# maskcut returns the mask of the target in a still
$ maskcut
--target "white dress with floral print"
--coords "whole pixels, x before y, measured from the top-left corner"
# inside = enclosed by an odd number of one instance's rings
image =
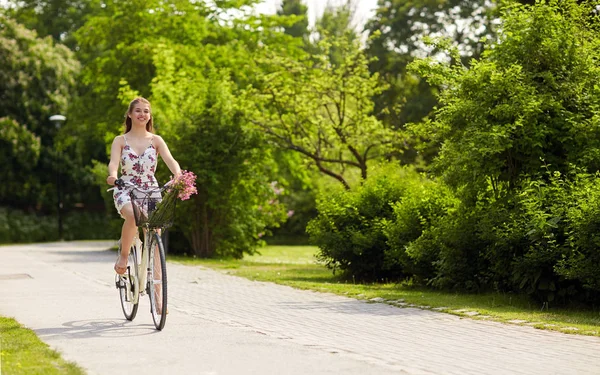
[[[150,140],[150,144],[139,156],[129,145],[124,134],[125,144],[121,153],[121,179],[129,182],[144,190],[159,186],[157,181],[154,175],[156,170],[158,154],[152,142],[153,138]],[[130,189],[126,188],[122,189],[115,189],[113,195],[115,206],[119,214],[125,205],[131,202],[130,194]]]

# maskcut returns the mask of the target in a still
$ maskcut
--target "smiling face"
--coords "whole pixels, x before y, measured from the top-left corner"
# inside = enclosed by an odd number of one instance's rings
[[[146,99],[142,97],[138,97],[131,101],[128,108],[127,112],[125,114],[125,120],[124,124],[125,128],[125,132],[123,133],[127,133],[133,128],[144,128],[145,126],[146,131],[153,133],[153,119],[151,113],[151,107],[150,102]]]
[[[150,105],[147,103],[141,102],[136,103],[132,109],[128,114],[131,119],[133,126],[138,126],[145,127],[151,117]]]

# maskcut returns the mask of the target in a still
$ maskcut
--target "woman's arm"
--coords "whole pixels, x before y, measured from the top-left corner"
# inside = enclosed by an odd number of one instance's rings
[[[117,178],[119,163],[123,146],[123,137],[117,136],[113,141],[111,148],[111,152],[110,161],[108,165],[108,171],[107,184],[113,185]]]
[[[177,161],[173,157],[170,152],[166,143],[160,136],[155,136],[157,139],[157,150],[160,155],[169,169],[173,174],[174,178],[178,178],[181,174],[181,170],[179,165]]]

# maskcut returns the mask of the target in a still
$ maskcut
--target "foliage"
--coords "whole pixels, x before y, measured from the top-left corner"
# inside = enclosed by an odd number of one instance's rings
[[[54,241],[59,241],[57,217],[54,215],[50,216],[31,213],[4,207],[0,207],[0,243],[28,243]],[[118,238],[119,231],[114,226],[110,225],[107,217],[104,212],[76,212],[71,212],[64,216],[63,221],[64,240],[103,239]]]
[[[461,199],[461,207],[414,243],[414,251],[437,255],[435,276],[431,281],[434,286],[476,290],[494,288],[528,293],[545,302],[562,301],[577,298],[590,302],[597,299],[597,283],[592,275],[596,269],[592,262],[597,258],[594,242],[598,240],[587,228],[594,227],[594,218],[583,218],[583,212],[594,212],[588,204],[597,195],[595,184],[585,172],[596,172],[600,166],[598,135],[600,72],[598,65],[600,39],[588,5],[579,5],[574,1],[548,1],[531,7],[510,3],[502,11],[504,21],[499,34],[499,41],[486,49],[481,60],[473,62],[468,70],[461,63],[457,49],[449,49],[454,62],[449,65],[431,58],[414,62],[414,69],[425,75],[432,85],[443,87],[435,119],[413,127],[417,134],[427,134],[442,145],[432,170],[443,177]]]
[[[197,194],[189,201],[180,205],[187,220],[180,224],[191,244],[195,255],[203,257],[226,255],[241,257],[244,252],[251,253],[257,245],[262,243],[261,237],[269,226],[277,226],[285,217],[284,208],[276,202],[278,187],[274,184],[269,184],[268,166],[270,162],[269,156],[261,146],[262,137],[249,126],[249,105],[242,96],[234,96],[234,86],[226,71],[212,71],[205,77],[197,71],[174,71],[167,58],[159,66],[153,88],[153,96],[155,104],[162,114],[158,119],[164,124],[172,138],[169,144],[181,165],[197,174]]]
[[[51,36],[55,42],[62,43],[75,50],[76,44],[72,34],[85,23],[87,17],[95,11],[101,9],[101,2],[96,0],[92,1],[88,0],[23,0],[15,1],[8,1],[7,14],[29,29],[36,30],[37,34],[41,37]]]
[[[69,95],[72,94],[75,83],[75,77],[79,69],[79,64],[71,51],[59,44],[54,44],[50,38],[42,39],[38,38],[36,34],[4,16],[0,15],[0,83],[0,92],[4,92],[0,100],[0,117],[9,117],[21,124],[42,139],[42,144],[47,145],[56,133],[54,127],[48,118],[54,114],[64,112],[67,107]]]
[[[430,248],[423,252],[414,242],[430,239],[429,233],[436,228],[445,220],[456,212],[460,201],[454,196],[449,188],[441,183],[414,175],[406,183],[409,187],[407,192],[400,201],[392,203],[394,213],[393,218],[389,221],[385,230],[388,241],[389,249],[386,253],[386,262],[403,266],[404,273],[414,279],[415,283],[424,283],[436,276],[435,264],[439,258],[440,248]]]
[[[358,279],[379,280],[389,278],[396,279],[414,275],[427,261],[417,254],[410,254],[405,251],[407,245],[418,238],[422,232],[442,217],[453,203],[448,190],[426,179],[411,169],[399,168],[391,164],[378,170],[361,185],[350,190],[322,191],[317,200],[318,216],[310,222],[307,230],[311,237],[311,241],[320,248],[319,259],[325,262],[329,268],[342,270],[346,276]]]
[[[374,17],[366,27],[370,32],[378,31],[382,33],[381,38],[372,41],[372,47],[388,52],[399,51],[398,57],[405,56],[412,56],[428,49],[423,43],[424,36],[435,35],[451,38],[461,49],[466,56],[477,56],[477,52],[481,47],[481,38],[489,35],[494,30],[493,19],[490,14],[492,3],[481,0],[413,0],[409,1],[401,0],[380,0]]]
[[[330,41],[326,39],[320,44],[324,52],[315,56],[305,56],[298,60],[272,52],[261,61],[266,73],[262,74],[259,88],[252,89],[247,92],[255,101],[255,113],[252,120],[268,137],[277,146],[300,153],[325,175],[335,178],[346,188],[350,188],[349,178],[345,172],[346,168],[357,168],[362,178],[367,179],[367,165],[370,160],[380,158],[394,135],[373,116],[373,104],[370,98],[382,90],[377,81],[377,75],[371,75],[368,70],[367,59],[357,43],[351,43],[344,39]],[[342,65],[336,66],[329,61],[328,50],[334,44],[344,56]]]
[[[468,200],[474,200],[480,194],[492,195],[498,198],[515,189],[521,178],[538,174],[545,162],[564,174],[570,164],[594,171],[600,167],[599,138],[600,102],[600,68],[597,63],[600,56],[598,33],[590,26],[585,10],[569,2],[542,4],[532,8],[516,5],[508,6],[503,12],[505,19],[499,42],[485,52],[482,60],[473,63],[469,70],[458,64],[448,66],[429,58],[416,62],[413,66],[433,84],[447,87],[440,94],[441,107],[436,113],[436,120],[416,126],[418,130],[425,132],[443,143],[435,168],[454,188],[463,188]]]
[[[284,32],[290,36],[307,40],[308,38],[308,7],[304,4],[302,0],[283,0],[280,5],[280,7],[277,11],[277,14],[281,16],[286,16],[290,18],[290,25],[284,25]]]
[[[21,198],[28,195],[35,184],[35,180],[31,174],[31,172],[38,163],[40,152],[40,139],[24,126],[9,118],[0,118],[0,160],[2,160],[0,167],[0,173],[3,177],[4,181],[0,186],[0,202],[6,203],[10,202],[21,201]]]
[[[374,16],[365,27],[371,36],[376,36],[369,39],[366,52],[371,57],[375,58],[370,64],[371,71],[379,74],[381,82],[388,88],[374,98],[376,112],[379,119],[392,128],[403,131],[408,124],[420,122],[427,118],[437,103],[435,95],[438,88],[407,69],[407,65],[416,58],[423,57],[428,54],[440,56],[440,50],[426,45],[425,40],[430,36],[440,36],[450,38],[460,51],[460,58],[466,64],[471,57],[478,57],[481,52],[483,44],[480,39],[485,36],[489,39],[494,39],[496,17],[494,13],[495,2],[480,0],[386,0],[380,0]],[[425,136],[423,140],[405,134],[400,145],[404,151],[401,160],[406,163],[417,164],[429,163],[437,151],[436,147],[418,149],[421,143],[429,139]]]
[[[600,272],[599,268],[600,262],[600,181],[597,175],[580,175],[570,190],[571,195],[564,202],[568,209],[564,215],[564,219],[567,223],[565,243],[569,248],[554,266],[555,273],[568,280],[576,280],[587,292],[592,293],[597,297],[600,292]]]
[[[343,47],[334,44],[323,49],[320,42],[328,39],[333,40],[344,40],[350,44],[358,42],[359,37],[353,25],[353,19],[355,16],[355,4],[354,0],[347,0],[339,6],[334,6],[331,2],[326,5],[322,15],[316,21],[314,33],[314,41],[310,48],[311,54],[326,53],[329,57],[329,61],[335,66],[340,66],[344,61],[346,52]]]
[[[0,204],[41,209],[48,209],[55,204],[55,163],[58,159],[56,149],[52,147],[57,130],[49,120],[50,116],[57,113],[65,113],[70,95],[72,94],[79,65],[72,52],[62,45],[54,44],[50,38],[41,39],[33,32],[0,14],[0,105],[0,118],[2,118],[2,151],[4,164],[3,168],[7,183],[0,194]]]
[[[552,302],[556,299],[563,300],[577,298],[588,301],[600,298],[599,265],[600,253],[597,246],[600,240],[600,234],[594,229],[598,227],[597,204],[600,194],[600,186],[597,175],[590,175],[572,170],[568,175],[562,175],[558,172],[552,173],[547,182],[538,180],[527,181],[521,195],[523,214],[515,224],[520,225],[519,231],[524,231],[524,254],[512,260],[515,268],[513,275],[515,284],[519,283],[518,288],[530,293],[542,294],[544,300]]]

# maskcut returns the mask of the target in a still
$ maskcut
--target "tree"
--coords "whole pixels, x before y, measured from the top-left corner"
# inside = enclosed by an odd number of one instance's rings
[[[0,203],[4,205],[17,202],[22,204],[28,197],[27,186],[38,186],[40,182],[36,178],[33,173],[39,161],[40,149],[40,138],[30,131],[24,126],[9,118],[5,117],[0,119],[0,158],[3,162],[0,165],[0,173],[3,177],[3,182],[0,186]]]
[[[247,126],[247,105],[239,95],[239,88],[256,81],[258,74],[254,56],[261,54],[264,43],[280,51],[293,51],[299,43],[290,42],[293,38],[282,33],[278,17],[244,15],[231,19],[231,13],[251,1],[221,1],[214,10],[202,4],[179,0],[166,9],[160,1],[127,0],[110,4],[104,13],[94,15],[76,34],[80,47],[80,57],[86,61],[82,80],[85,84],[78,108],[78,130],[90,134],[104,149],[113,137],[122,131],[121,120],[127,103],[136,95],[148,97],[152,103],[157,132],[166,139],[173,153],[183,168],[194,172],[198,177],[198,195],[180,205],[177,230],[182,231],[195,255],[205,257],[230,255],[240,257],[244,252],[250,253],[262,242],[261,237],[285,217],[282,206],[268,204],[276,192],[270,185],[272,160],[269,149],[260,145],[261,135]],[[156,172],[160,182],[168,179],[167,171],[162,167]],[[106,162],[105,150],[94,159]]]
[[[445,88],[439,96],[440,107],[436,112],[435,120],[415,127],[443,144],[436,164],[438,169],[454,187],[468,186],[472,197],[491,189],[497,197],[518,188],[520,179],[538,175],[545,164],[565,175],[571,165],[594,172],[600,169],[600,132],[598,127],[599,109],[598,83],[600,77],[597,29],[586,7],[578,7],[574,1],[550,2],[527,8],[517,4],[503,8],[504,20],[498,42],[486,50],[481,60],[472,63],[468,70],[460,62],[458,49],[451,49],[454,63],[448,65],[431,58],[420,60],[414,64],[415,70],[426,77],[431,84]],[[438,45],[451,48],[447,41]]]
[[[316,56],[305,56],[300,61],[272,53],[264,63],[267,73],[262,75],[260,89],[250,90],[249,94],[256,98],[256,113],[253,121],[277,146],[300,153],[322,173],[336,179],[349,190],[352,173],[346,168],[357,168],[362,179],[367,179],[368,161],[382,156],[382,151],[391,141],[392,135],[373,115],[372,96],[380,93],[383,88],[378,85],[378,76],[369,74],[368,61],[357,42],[351,43],[344,39],[331,42],[343,55],[342,63],[337,67],[329,61],[329,41],[325,40],[320,45],[324,52]]]
[[[306,40],[308,37],[308,18],[307,14],[308,8],[303,2],[302,0],[283,0],[277,12],[278,15],[283,16],[290,16],[290,25],[284,26],[284,32],[289,35]]]
[[[563,301],[577,295],[589,301],[597,301],[600,283],[598,277],[598,234],[597,205],[600,189],[597,179],[600,168],[600,37],[596,1],[580,5],[574,0],[538,1],[533,7],[511,2],[502,8],[502,21],[497,41],[489,44],[479,60],[466,67],[460,61],[459,51],[448,41],[440,41],[437,46],[450,51],[451,62],[430,58],[415,62],[411,67],[427,78],[432,85],[443,88],[439,95],[440,106],[431,120],[413,127],[442,145],[431,170],[446,181],[460,197],[461,205],[429,233],[429,237],[416,242],[418,250],[437,255],[435,285],[446,288],[460,285],[471,288],[486,286],[505,290],[522,291],[536,296],[546,303],[562,296]]]
[[[316,22],[315,29],[316,35],[311,52],[319,54],[319,41],[326,39],[345,39],[349,43],[354,43],[359,39],[356,31],[353,26],[353,19],[355,15],[355,5],[354,0],[348,0],[340,6],[335,6],[330,2],[328,2],[321,17]],[[339,51],[336,46],[329,46],[329,59],[335,65],[341,64],[344,58],[343,51]]]
[[[62,45],[57,45],[49,38],[39,39],[36,34],[8,18],[0,15],[0,93],[0,116],[3,120],[4,129],[2,138],[4,142],[14,142],[25,148],[21,151],[9,152],[5,161],[12,170],[6,175],[15,177],[15,181],[23,184],[16,190],[13,185],[0,196],[0,204],[21,207],[52,207],[55,175],[53,164],[57,156],[53,144],[58,131],[49,120],[49,116],[58,113],[66,113],[70,97],[74,90],[76,76],[80,67],[72,52]],[[30,156],[20,161],[16,160],[22,151]],[[31,174],[23,174],[23,170],[30,170]],[[22,166],[22,161],[27,161],[27,167]]]
[[[86,0],[25,0],[17,1],[11,0],[6,5],[8,15],[30,29],[35,30],[40,37],[51,36],[55,42],[64,44],[73,49],[75,49],[76,42],[72,34],[81,27],[86,21],[87,16],[101,9],[101,1],[95,0],[90,1]]]
[[[164,124],[170,147],[183,167],[196,173],[198,194],[192,197],[191,201],[180,205],[186,220],[179,224],[190,242],[193,253],[200,257],[228,256],[241,257],[245,253],[252,253],[269,227],[275,227],[286,218],[282,207],[276,200],[281,188],[270,178],[269,167],[274,162],[263,145],[261,135],[249,126],[250,107],[243,97],[234,94],[235,90],[227,71],[211,71],[204,75],[201,71],[188,68],[175,71],[172,64],[174,60],[173,51],[166,49],[161,54],[162,62],[157,65],[157,76],[153,83],[153,99],[158,115],[157,120]]]
[[[397,130],[403,131],[407,124],[421,121],[429,115],[437,103],[435,94],[438,89],[407,70],[407,65],[417,57],[424,57],[427,53],[435,54],[440,53],[424,43],[424,37],[437,35],[450,38],[459,48],[460,56],[464,63],[479,55],[482,49],[481,37],[486,36],[490,39],[494,34],[494,2],[482,0],[410,0],[380,0],[375,16],[369,21],[365,27],[369,34],[379,36],[370,39],[367,48],[367,54],[373,58],[370,65],[371,72],[379,72],[382,82],[389,88],[374,98],[376,111],[380,120]],[[405,136],[403,142],[404,154],[401,159],[406,163],[427,162],[435,155],[436,149],[422,150],[418,154],[415,150],[421,140]]]

